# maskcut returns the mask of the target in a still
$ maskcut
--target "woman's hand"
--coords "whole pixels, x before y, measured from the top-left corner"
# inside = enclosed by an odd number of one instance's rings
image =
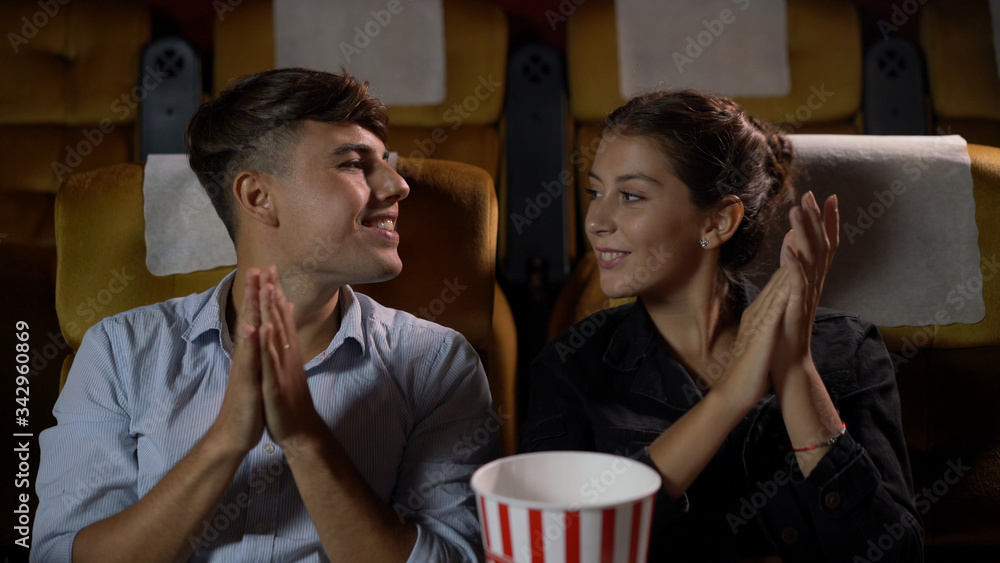
[[[794,207],[789,213],[792,229],[785,236],[781,251],[780,264],[790,270],[790,291],[785,318],[774,353],[772,373],[779,378],[794,366],[811,363],[811,335],[813,323],[826,276],[839,244],[839,214],[837,198],[834,194],[825,201],[825,211],[822,212],[811,190],[803,196],[801,207]],[[779,382],[774,382],[777,389]]]
[[[786,313],[790,291],[789,285],[793,272],[791,265],[782,265],[774,274],[751,305],[743,312],[737,336],[732,348],[733,360],[713,388],[712,392],[721,394],[742,413],[741,417],[755,405],[767,390],[769,382],[768,374],[772,364],[772,356]]]

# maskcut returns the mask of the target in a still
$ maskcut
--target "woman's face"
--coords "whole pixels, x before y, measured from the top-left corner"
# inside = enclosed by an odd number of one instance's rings
[[[670,162],[653,141],[643,137],[611,134],[603,137],[589,176],[591,200],[586,219],[587,235],[595,251],[600,269],[601,290],[609,297],[652,296],[669,297],[684,288],[708,256],[698,243],[708,218],[690,202],[688,188],[674,173]]]

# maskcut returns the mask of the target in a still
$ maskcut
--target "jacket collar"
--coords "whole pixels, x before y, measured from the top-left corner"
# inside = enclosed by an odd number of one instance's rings
[[[616,328],[604,353],[603,360],[609,367],[622,372],[635,372],[630,391],[685,413],[704,396],[689,373],[670,355],[665,345],[661,344],[659,335],[642,301],[638,299],[629,309],[623,320]],[[736,288],[741,310],[745,309],[760,292],[756,287],[748,283]]]

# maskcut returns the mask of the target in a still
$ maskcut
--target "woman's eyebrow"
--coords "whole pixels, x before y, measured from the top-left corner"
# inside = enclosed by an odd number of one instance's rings
[[[658,185],[663,185],[661,181],[641,173],[636,172],[634,173],[623,174],[615,177],[615,183],[623,183],[632,180],[639,180],[644,181]]]

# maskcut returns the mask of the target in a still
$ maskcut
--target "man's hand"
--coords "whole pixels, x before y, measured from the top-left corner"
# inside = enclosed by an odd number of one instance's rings
[[[228,384],[220,411],[209,433],[220,447],[232,449],[232,453],[242,458],[259,443],[264,429],[264,417],[261,386],[259,297],[261,272],[252,267],[247,273],[245,290],[236,322],[236,340]]]
[[[274,265],[261,273],[259,313],[260,317],[260,338],[259,359],[261,367],[264,413],[269,434],[285,451],[287,455],[294,455],[295,449],[309,442],[323,442],[326,425],[315,409],[307,383],[294,318],[294,305],[285,298]]]

